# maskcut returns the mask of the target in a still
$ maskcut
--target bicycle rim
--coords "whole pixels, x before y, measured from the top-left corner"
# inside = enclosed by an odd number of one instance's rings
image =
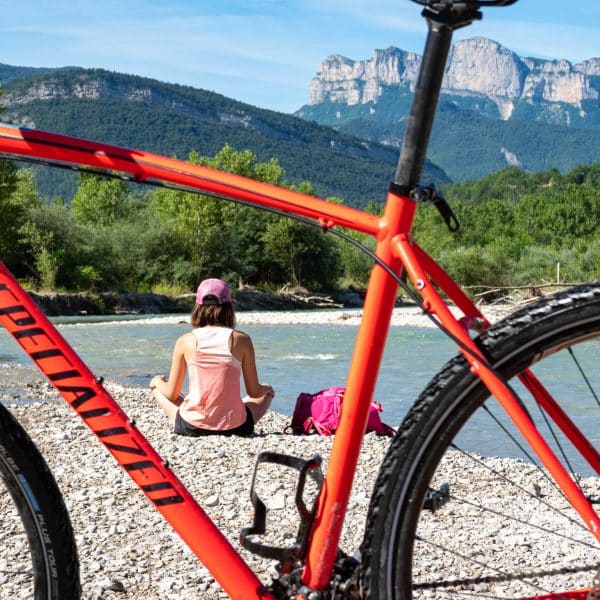
[[[494,399],[471,373],[462,358],[454,359],[431,383],[407,417],[384,462],[373,497],[363,549],[367,598],[540,598],[552,594],[562,598],[586,598],[587,592],[570,596],[561,592],[592,587],[600,565],[600,546],[539,463]],[[482,336],[481,346],[494,364],[508,379],[545,437],[588,498],[600,502],[600,480],[553,423],[549,424],[532,396],[515,377],[529,366],[598,451],[600,447],[600,286],[585,286],[517,313]],[[381,538],[380,546],[373,550],[375,535]]]

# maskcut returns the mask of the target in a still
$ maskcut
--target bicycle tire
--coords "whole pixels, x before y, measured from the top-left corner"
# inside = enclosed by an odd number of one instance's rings
[[[568,505],[530,460],[498,459],[464,450],[460,444],[467,444],[469,423],[490,415],[489,391],[472,373],[462,354],[453,359],[434,377],[408,413],[391,444],[376,481],[368,513],[361,553],[360,582],[364,599],[449,598],[507,598],[540,596],[591,587],[600,572],[600,546],[576,514],[557,514],[557,506]],[[564,363],[560,351],[581,355],[581,345],[600,356],[600,283],[580,285],[511,314],[477,338],[477,344],[488,360],[516,389],[515,376],[530,367],[555,379],[574,401],[587,386],[576,387],[562,370],[557,378],[543,363],[553,361],[550,367]],[[579,484],[598,505],[600,477],[579,478]],[[598,450],[600,443],[596,421],[593,446]],[[600,377],[599,368],[592,366],[597,381]],[[434,513],[432,501],[443,504]],[[536,407],[526,403],[531,415]],[[479,429],[479,439],[488,442]],[[554,525],[539,525],[549,519]],[[566,554],[565,564],[557,563]]]
[[[34,598],[38,600],[76,600],[81,596],[78,556],[70,519],[60,491],[46,462],[28,435],[8,410],[0,403],[0,596],[14,598]]]

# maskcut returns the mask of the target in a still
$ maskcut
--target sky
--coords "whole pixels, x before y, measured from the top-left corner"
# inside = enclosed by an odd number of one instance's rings
[[[291,113],[306,103],[311,82],[321,61],[331,54],[340,54],[354,60],[369,59],[374,50],[394,46],[422,54],[427,28],[418,5],[408,0],[87,0],[0,0],[0,63],[22,66],[50,67],[73,66],[102,68],[210,90],[256,106]],[[515,6],[485,9],[484,20],[455,33],[455,40],[479,35],[491,38],[521,55],[542,58],[565,58],[573,62],[600,56],[600,0],[519,0]]]

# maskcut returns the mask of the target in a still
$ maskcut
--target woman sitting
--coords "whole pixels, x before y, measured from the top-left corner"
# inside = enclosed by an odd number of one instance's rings
[[[169,379],[157,374],[149,383],[154,397],[174,425],[175,434],[191,436],[217,435],[252,435],[256,422],[265,415],[275,394],[272,386],[259,383],[252,340],[248,335],[235,329],[235,316],[229,287],[224,281],[217,279],[207,279],[201,282],[197,290],[196,303],[192,313],[193,330],[181,336],[175,343]],[[184,398],[181,393],[187,367],[188,373],[189,392]],[[243,373],[245,388],[248,396],[241,398],[240,377]]]

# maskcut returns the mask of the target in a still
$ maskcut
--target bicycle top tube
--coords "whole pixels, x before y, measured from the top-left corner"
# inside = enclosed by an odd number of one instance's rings
[[[0,123],[0,157],[41,163],[80,171],[84,167],[101,170],[100,175],[109,176],[125,173],[124,179],[138,183],[156,185],[166,182],[180,189],[247,203],[259,207],[271,207],[288,214],[300,215],[317,221],[325,230],[336,225],[375,236],[379,234],[382,226],[379,217],[351,207],[341,205],[295,191],[229,173],[156,154],[59,134]]]

